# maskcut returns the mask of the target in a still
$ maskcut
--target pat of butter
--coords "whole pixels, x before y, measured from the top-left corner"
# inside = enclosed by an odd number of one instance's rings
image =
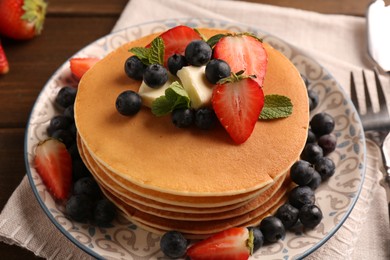
[[[137,94],[141,96],[143,104],[144,105],[150,108],[151,108],[152,102],[156,99],[160,97],[165,95],[165,91],[173,82],[178,80],[176,77],[169,73],[168,74],[168,81],[162,86],[158,88],[152,88],[147,85],[143,80]]]

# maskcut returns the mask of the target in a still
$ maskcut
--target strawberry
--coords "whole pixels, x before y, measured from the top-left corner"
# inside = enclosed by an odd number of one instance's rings
[[[190,42],[194,40],[202,40],[201,36],[192,28],[183,25],[179,25],[168,30],[163,33],[159,37],[163,38],[165,48],[164,51],[164,66],[167,67],[167,62],[170,56],[176,53],[179,54],[184,55],[185,49]]]
[[[249,34],[234,34],[236,35],[229,34],[222,38],[218,41],[214,48],[213,54],[213,58],[223,60],[229,64],[231,71],[236,72],[243,70],[245,71],[246,75],[256,75],[256,80],[261,87],[262,87],[266,71],[266,68],[268,60],[266,52],[261,41],[255,37]]]
[[[264,104],[264,95],[262,89],[256,80],[251,77],[236,74],[232,73],[232,76],[223,80],[217,84],[213,91],[211,100],[213,108],[220,122],[234,141],[238,144],[245,142],[249,137],[253,131]]]
[[[48,139],[38,144],[35,153],[34,162],[37,172],[41,176],[42,180],[45,184],[52,195],[57,199],[63,200],[67,198],[70,192],[72,180],[72,160],[70,155],[63,143],[55,139]]]
[[[80,80],[83,75],[96,63],[101,59],[97,58],[90,57],[88,58],[74,58],[70,59],[70,67],[71,71],[75,77],[79,80]]]
[[[0,44],[0,74],[4,74],[8,73],[9,69],[9,66],[5,53],[1,44],[1,41]]]
[[[47,3],[43,0],[0,0],[0,34],[15,39],[20,40],[31,39],[36,35],[40,34],[42,30],[46,12],[47,7]]]
[[[250,235],[248,229],[244,227],[240,227],[238,228],[234,227],[221,232],[214,235],[206,239],[196,243],[187,250],[187,254],[191,260],[245,260],[249,258],[251,250],[253,243],[248,240]]]

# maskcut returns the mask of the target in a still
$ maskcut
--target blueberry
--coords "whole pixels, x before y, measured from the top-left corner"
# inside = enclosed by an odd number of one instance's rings
[[[207,63],[205,70],[205,74],[208,81],[213,84],[216,84],[220,79],[225,78],[230,76],[231,72],[230,66],[224,61],[219,59],[212,59],[211,61]]]
[[[138,93],[137,93],[133,91],[129,90],[123,92],[117,97],[116,102],[116,108],[120,114],[128,116],[136,114],[141,108],[142,104],[142,100]]]
[[[307,77],[302,74],[301,73],[301,77],[304,82],[306,87],[308,88],[310,84],[309,79],[308,81]]]
[[[76,143],[73,143],[68,149],[68,151],[70,154],[73,160],[76,159],[80,159],[81,161],[81,159],[78,148]]]
[[[168,80],[168,73],[166,69],[161,65],[157,64],[151,64],[146,68],[144,73],[143,76],[144,81],[149,87],[154,88],[158,88],[165,84]]]
[[[322,135],[318,140],[318,144],[323,150],[324,156],[328,155],[329,154],[335,150],[337,143],[337,139],[335,135],[333,134],[324,134],[326,135]]]
[[[322,158],[316,162],[315,166],[315,170],[320,174],[322,181],[324,181],[331,177],[335,172],[335,168],[336,168],[334,163],[333,160],[327,157],[324,157]]]
[[[82,160],[77,158],[72,160],[72,180],[75,182],[80,179],[86,177],[91,177],[91,173],[90,172]]]
[[[199,128],[203,130],[207,130],[211,128],[215,123],[217,120],[217,118],[213,109],[204,107],[206,108],[201,108],[196,111],[195,114],[195,125]]]
[[[308,143],[310,144],[306,144],[301,154],[301,158],[313,164],[315,164],[319,159],[323,157],[323,151],[321,147],[317,144],[313,143]]]
[[[54,131],[51,137],[60,141],[65,144],[66,147],[68,148],[72,146],[74,144],[75,140],[72,134],[69,130],[60,129],[55,131]]]
[[[322,182],[322,179],[320,174],[316,171],[315,170],[313,176],[312,180],[306,185],[309,187],[313,190],[315,190],[319,187]]]
[[[84,177],[79,179],[74,183],[73,190],[73,194],[77,195],[79,194],[83,194],[87,196],[92,200],[96,200],[100,199],[101,195],[100,187],[97,183],[94,178],[90,177]]]
[[[289,196],[289,203],[296,208],[299,209],[304,205],[309,204],[314,204],[315,202],[315,196],[314,192],[310,187],[306,186],[298,186],[296,187],[290,191]]]
[[[334,118],[329,114],[325,112],[324,112],[314,115],[310,122],[310,126],[312,131],[316,134],[317,137],[327,134],[329,134],[334,130],[335,124]]]
[[[301,186],[307,185],[312,179],[315,171],[312,165],[308,162],[304,160],[299,160],[293,164],[290,170],[290,176],[292,181]]]
[[[69,86],[64,86],[66,87],[62,87],[58,93],[55,99],[55,103],[61,108],[64,109],[71,105],[73,105],[76,97],[77,91],[77,89]]]
[[[264,238],[263,234],[259,228],[257,227],[249,227],[248,230],[253,232],[253,239],[254,237],[253,244],[253,252],[255,252],[260,248],[261,248],[264,243]]]
[[[275,217],[279,218],[282,222],[285,228],[285,229],[289,229],[295,225],[297,223],[298,219],[299,210],[291,205],[287,203],[278,208],[277,212],[275,213]]]
[[[323,217],[322,211],[321,210],[318,206],[314,205],[305,205],[300,209],[299,214],[299,219],[303,226],[311,229],[317,226],[321,221]]]
[[[173,258],[177,258],[181,257],[185,255],[187,246],[188,246],[188,242],[186,239],[180,232],[176,231],[169,231],[162,236],[160,242],[160,247],[163,253],[168,257]]]
[[[308,129],[308,133],[307,137],[306,144],[311,143],[315,143],[317,141],[316,138],[315,134],[313,133],[311,129]]]
[[[93,218],[95,225],[99,226],[100,227],[108,227],[115,218],[117,214],[116,208],[114,204],[110,201],[109,200],[104,198],[96,202],[95,206],[93,210]]]
[[[187,61],[185,57],[185,56],[178,54],[174,54],[168,58],[168,62],[167,63],[169,72],[174,75],[176,75],[179,70],[188,65]]]
[[[86,196],[81,194],[79,195],[72,195],[67,202],[65,207],[66,215],[72,219],[76,221],[85,223],[86,222],[90,219],[93,206],[93,203],[88,196]]]
[[[58,115],[56,116],[55,116],[51,119],[48,127],[47,130],[49,136],[52,136],[54,132],[61,129],[65,130],[69,128],[72,123],[72,121],[67,117],[63,115]]]
[[[176,109],[172,111],[172,123],[176,126],[180,128],[182,128],[189,127],[194,121],[194,112],[192,109],[188,108],[182,109]]]
[[[66,108],[65,109],[63,113],[64,116],[68,118],[73,122],[74,120],[74,104],[71,105]]]
[[[259,227],[264,236],[265,240],[272,243],[272,242],[276,242],[280,239],[284,238],[285,234],[285,229],[283,224],[281,220],[273,216],[269,216],[269,217],[264,218],[261,222]]]
[[[185,57],[188,63],[194,66],[201,66],[206,64],[210,59],[212,55],[212,50],[210,46],[205,41],[201,40],[194,40],[188,44],[185,50]]]
[[[313,110],[318,106],[319,102],[319,97],[317,93],[312,90],[308,90],[309,104],[309,110],[311,111]]]
[[[73,123],[69,128],[68,130],[72,136],[75,141],[77,138],[77,129],[75,123]]]
[[[130,78],[137,80],[142,80],[144,71],[145,71],[146,67],[146,65],[136,56],[130,56],[125,62],[124,68],[126,75]]]

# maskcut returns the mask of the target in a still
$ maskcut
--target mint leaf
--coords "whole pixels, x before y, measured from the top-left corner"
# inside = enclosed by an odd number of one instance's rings
[[[280,95],[274,94],[270,95],[266,95],[265,98],[264,102],[264,106],[261,113],[258,119],[265,120],[289,117],[291,115],[293,110],[293,105],[291,101],[288,97]]]
[[[175,81],[165,90],[165,95],[160,97],[156,99],[152,102],[151,110],[154,115],[159,116],[163,116],[171,112],[175,109],[182,108],[190,108],[190,99],[187,93],[183,87],[179,82]]]
[[[134,47],[129,50],[135,55],[146,65],[150,65],[149,60],[150,53],[150,49],[149,48],[139,47]]]
[[[164,61],[164,50],[165,48],[163,39],[161,37],[157,37],[152,41],[149,53],[149,64],[158,64],[163,65]]]

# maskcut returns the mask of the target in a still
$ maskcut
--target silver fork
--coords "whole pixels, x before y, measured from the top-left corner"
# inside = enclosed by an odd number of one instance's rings
[[[375,80],[378,98],[378,100],[380,107],[379,111],[374,112],[371,97],[369,93],[366,77],[364,71],[362,71],[364,89],[366,104],[366,113],[362,115],[359,105],[354,77],[353,73],[351,71],[351,99],[359,113],[362,122],[366,137],[377,143],[381,148],[384,168],[386,172],[381,185],[385,188],[387,194],[388,202],[390,201],[390,130],[390,118],[386,100],[384,95],[383,88],[376,70],[374,70]],[[390,215],[390,202],[389,204],[389,217]]]

